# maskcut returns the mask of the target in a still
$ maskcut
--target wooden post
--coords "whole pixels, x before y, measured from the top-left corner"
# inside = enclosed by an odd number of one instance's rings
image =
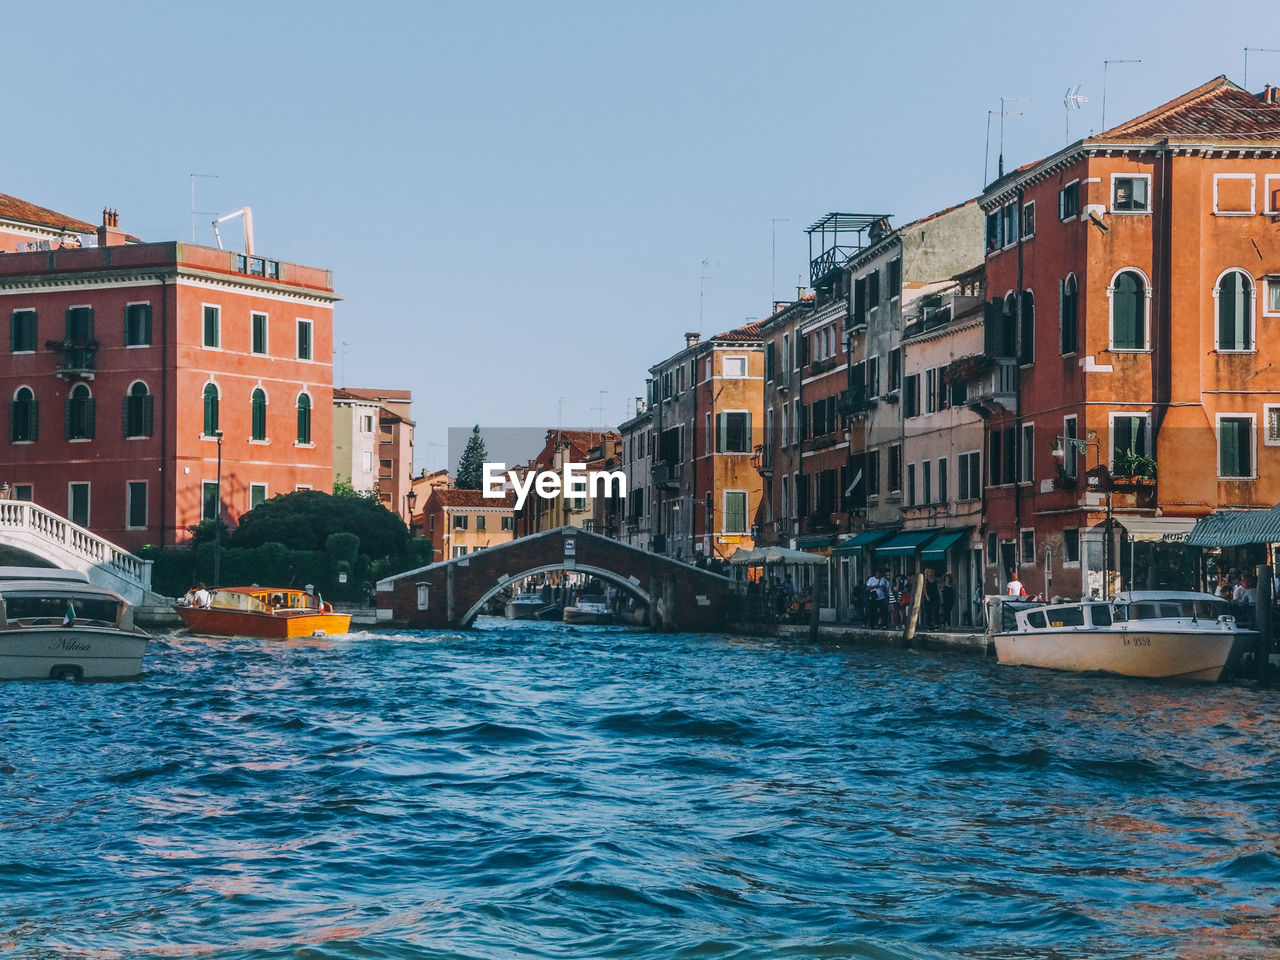
[[[904,646],[910,646],[914,638],[920,605],[923,581],[923,573],[918,572],[915,576],[915,581],[912,592],[912,596],[907,623],[906,623],[903,636]]]
[[[1255,622],[1258,636],[1256,652],[1258,685],[1264,687],[1269,685],[1269,655],[1271,651],[1273,630],[1272,611],[1273,568],[1269,565],[1257,566]]]
[[[826,564],[815,568],[814,586],[811,592],[811,611],[809,627],[809,640],[816,640],[819,632],[821,599],[821,594],[824,590],[825,584]]]

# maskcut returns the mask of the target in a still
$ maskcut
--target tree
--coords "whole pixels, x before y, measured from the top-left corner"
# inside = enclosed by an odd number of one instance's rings
[[[375,500],[362,496],[333,496],[319,491],[303,490],[275,497],[263,502],[240,518],[239,524],[231,536],[229,546],[252,548],[268,542],[277,542],[296,550],[323,551],[330,534],[345,532],[358,536],[360,552],[370,557],[397,556],[404,552],[409,533],[402,520]]]
[[[486,448],[477,423],[459,460],[455,484],[456,489],[477,490],[482,489],[483,465],[487,458]]]

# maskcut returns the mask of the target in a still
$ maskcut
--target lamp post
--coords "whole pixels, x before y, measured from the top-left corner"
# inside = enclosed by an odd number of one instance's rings
[[[414,516],[414,509],[417,497],[416,492],[411,488],[405,497],[408,511],[408,519],[409,533],[411,540],[414,536],[415,525]]]
[[[220,429],[215,431],[215,435],[217,442],[217,468],[215,489],[216,493],[215,530],[215,543],[213,581],[216,588],[220,583],[221,529],[222,525],[221,516],[222,511],[221,502],[221,482],[223,433]]]

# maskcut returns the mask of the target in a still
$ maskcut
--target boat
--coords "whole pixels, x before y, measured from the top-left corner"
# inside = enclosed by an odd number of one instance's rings
[[[575,604],[565,607],[563,613],[563,622],[573,624],[610,624],[613,620],[613,614],[604,597],[600,596],[582,596]]]
[[[1254,632],[1239,629],[1226,601],[1207,593],[1156,590],[1124,592],[1108,602],[1096,600],[1042,605],[1016,611],[1014,628],[994,634],[995,649],[1000,663],[1078,672],[1092,671],[1156,679],[1214,682],[1220,679],[1226,666],[1249,642]]]
[[[540,593],[519,593],[505,603],[505,615],[507,619],[513,620],[534,619],[540,609],[548,605],[542,598]]]
[[[197,606],[191,593],[180,599],[174,608],[190,632],[208,636],[238,636],[283,639],[302,637],[330,636],[349,632],[350,614],[337,613],[320,597],[305,590],[291,588],[246,586],[213,589],[209,606]]]
[[[150,635],[135,626],[132,606],[118,593],[89,583],[85,573],[47,568],[0,567],[0,679],[114,680],[141,676],[143,658]]]
[[[564,607],[557,603],[548,603],[539,608],[533,615],[533,619],[545,622],[561,622],[563,619],[563,613]]]

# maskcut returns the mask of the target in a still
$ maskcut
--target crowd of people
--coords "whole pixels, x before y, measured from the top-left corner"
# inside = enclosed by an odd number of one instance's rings
[[[890,580],[882,567],[872,572],[865,585],[863,600],[864,622],[868,627],[900,627],[905,625],[912,602],[912,581],[907,575],[900,575]],[[926,630],[944,630],[954,626],[957,592],[954,577],[949,571],[940,577],[932,567],[926,567],[921,584],[921,593],[917,626]]]

